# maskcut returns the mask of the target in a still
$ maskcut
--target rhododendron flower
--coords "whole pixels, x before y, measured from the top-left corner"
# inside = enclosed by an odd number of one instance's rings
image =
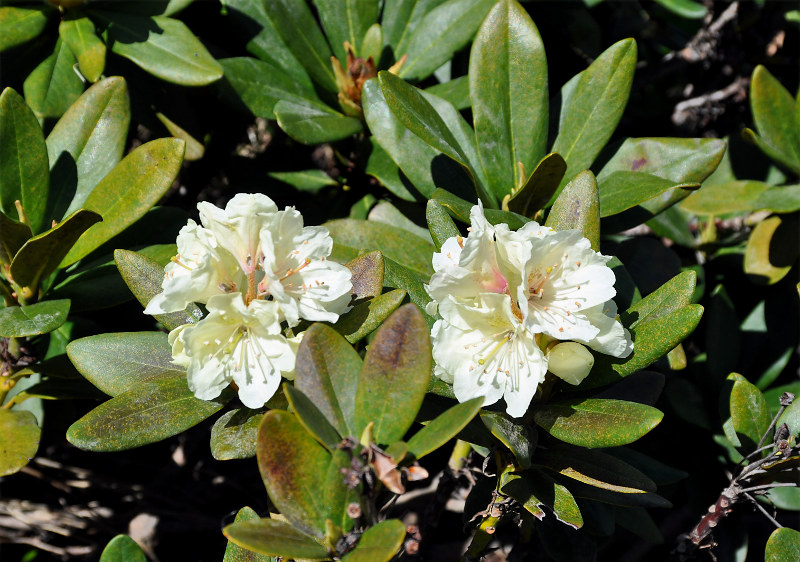
[[[558,340],[581,342],[556,351],[553,373],[576,385],[588,374],[592,364],[586,356],[590,355],[580,344],[616,357],[625,357],[633,351],[630,335],[616,319],[614,274],[606,264],[609,258],[594,251],[579,231],[556,231],[531,221],[517,231],[511,231],[506,224],[493,226],[487,222],[480,204],[471,209],[469,236],[449,238],[433,257],[434,273],[426,289],[433,300],[427,307],[428,313],[441,315],[432,329],[433,355],[437,364],[435,374],[452,385],[459,402],[483,395],[487,406],[505,397],[508,413],[516,418],[524,414],[548,369],[548,359],[542,347],[556,345]]]
[[[325,227],[304,227],[301,213],[291,208],[279,211],[273,201],[264,195],[238,194],[230,201],[224,210],[207,203],[198,204],[201,226],[190,220],[177,238],[178,254],[166,268],[161,293],[153,298],[144,310],[149,314],[161,314],[183,310],[191,301],[205,304],[209,314],[199,322],[178,327],[169,334],[174,363],[186,366],[190,390],[200,399],[214,399],[231,381],[237,385],[241,401],[250,408],[260,407],[275,393],[282,376],[292,376],[299,338],[285,338],[281,323],[294,327],[303,319],[311,321],[335,321],[348,308],[352,286],[350,270],[326,259],[332,250],[332,239]]]

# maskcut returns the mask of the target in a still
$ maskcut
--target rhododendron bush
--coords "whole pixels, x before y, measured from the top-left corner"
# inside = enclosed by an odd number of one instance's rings
[[[800,233],[800,102],[796,58],[798,13],[785,4],[702,1],[521,3],[516,0],[256,0],[116,2],[51,0],[0,5],[0,296],[0,553],[4,560],[457,560],[796,560],[800,554],[800,443],[797,264]]]

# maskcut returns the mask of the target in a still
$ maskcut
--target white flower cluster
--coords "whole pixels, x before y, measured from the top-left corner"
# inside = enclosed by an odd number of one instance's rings
[[[302,334],[289,338],[283,336],[282,323],[294,328],[302,319],[313,321],[336,321],[348,308],[352,286],[350,269],[326,259],[331,253],[333,242],[325,227],[304,227],[301,214],[292,208],[279,211],[272,199],[260,194],[238,194],[222,209],[208,203],[198,203],[202,227],[190,219],[177,238],[178,255],[166,267],[161,292],[148,303],[145,314],[162,314],[183,310],[191,302],[203,303],[209,314],[197,323],[180,326],[169,334],[174,363],[187,367],[188,385],[198,399],[215,399],[232,381],[238,388],[239,398],[248,408],[260,408],[276,392],[282,376],[293,378],[296,350]]]
[[[492,404],[504,396],[510,416],[519,417],[525,413],[548,370],[572,384],[578,384],[588,375],[594,359],[584,345],[600,352],[618,357],[626,357],[634,350],[630,335],[616,319],[614,273],[606,264],[610,258],[593,251],[588,240],[575,230],[559,231],[531,222],[512,232],[506,224],[488,224],[480,204],[471,209],[469,236],[449,238],[433,257],[434,273],[426,289],[433,300],[427,307],[428,313],[440,316],[432,328],[433,355],[436,362],[435,375],[452,384],[455,395],[462,402],[483,395],[485,405]]]

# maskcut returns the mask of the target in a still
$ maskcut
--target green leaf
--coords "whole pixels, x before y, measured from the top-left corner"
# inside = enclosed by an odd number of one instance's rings
[[[46,28],[49,18],[48,12],[52,13],[52,9],[48,7],[22,8],[3,5],[0,9],[0,52],[24,43],[40,35]]]
[[[752,211],[757,209],[757,202],[762,194],[770,188],[769,184],[760,181],[742,180],[737,181],[705,185],[687,197],[681,205],[682,209],[698,215],[716,215],[746,211]]]
[[[791,213],[800,210],[800,184],[792,184],[794,185],[773,186],[761,192],[754,203],[755,210],[768,210],[775,213]]]
[[[424,287],[429,281],[430,277],[410,269],[390,259],[385,260],[386,271],[385,282],[387,286],[402,289],[407,292],[410,301],[418,306],[422,313],[425,320],[429,327],[433,326],[434,319],[424,312],[426,304],[431,300]]]
[[[117,11],[111,12],[92,10],[91,15],[106,26],[105,34],[107,43],[113,52],[130,60],[149,73],[165,81],[185,86],[201,86],[215,82],[223,76],[223,68],[211,55],[199,40],[182,21],[164,16],[142,17]]]
[[[161,292],[164,275],[164,267],[157,262],[138,253],[119,249],[114,252],[115,262],[123,279],[142,306],[146,306],[153,297]],[[190,304],[184,311],[154,316],[166,329],[171,330],[188,323],[195,323],[202,317],[202,313],[196,305]]]
[[[21,202],[33,232],[39,232],[43,226],[46,204],[49,188],[49,171],[47,150],[41,128],[35,116],[22,98],[12,88],[5,88],[0,95],[0,162],[0,204],[4,213],[9,216],[17,216],[15,201]]]
[[[556,199],[548,215],[545,225],[556,230],[578,229],[591,243],[592,250],[599,251],[600,241],[600,205],[597,182],[591,171],[586,170],[576,175],[564,188]]]
[[[466,402],[458,404],[450,408],[432,420],[415,434],[408,442],[408,451],[418,459],[432,452],[445,444],[466,426],[480,410],[483,403],[483,397],[478,397]]]
[[[384,263],[382,255],[379,251],[375,251],[363,254],[348,262],[345,266],[351,271],[352,293],[355,300],[376,297],[382,293],[384,273]]]
[[[35,455],[38,449],[41,430],[38,425],[34,414],[28,411],[17,409],[13,410],[0,408],[0,476],[6,476],[17,472],[26,465]]]
[[[405,230],[427,241],[433,243],[428,229],[418,225],[408,217],[400,210],[390,202],[383,200],[376,203],[369,211],[367,219],[371,221],[379,222]]]
[[[684,183],[676,184],[671,180],[664,179],[654,175],[638,172],[615,171],[608,175],[599,183],[600,205],[600,217],[607,217],[615,215],[651,200],[668,191],[677,188],[685,190],[693,190],[699,188],[699,183]]]
[[[36,294],[41,281],[58,268],[61,261],[79,242],[80,238],[94,225],[102,220],[101,215],[89,210],[79,209],[56,226],[28,240],[19,250],[12,261],[10,271],[15,283],[21,287],[29,287],[32,294],[24,297],[29,298]]]
[[[431,243],[402,229],[374,221],[366,221],[354,219],[337,219],[324,224],[336,244],[367,250],[379,250],[384,258],[388,258],[400,263],[417,272],[429,276],[433,272],[431,263],[434,248]]]
[[[380,24],[376,22],[369,26],[365,33],[361,44],[358,50],[358,55],[363,59],[367,60],[371,57],[376,65],[379,65],[384,44],[383,39],[383,33]]]
[[[106,546],[101,554],[99,562],[148,562],[144,553],[137,543],[128,535],[121,534],[114,537]]]
[[[750,86],[750,101],[754,122],[759,135],[755,135],[752,131],[746,130],[745,138],[754,142],[769,157],[792,170],[796,174],[800,174],[800,125],[796,117],[795,101],[791,95],[764,66],[758,65],[753,73]]]
[[[359,540],[355,548],[342,557],[342,562],[388,562],[393,559],[401,547],[406,536],[406,528],[402,521],[395,519],[385,520],[366,530]]]
[[[142,383],[185,377],[186,369],[172,363],[172,350],[167,340],[167,334],[160,332],[131,332],[129,333],[107,333],[77,339],[67,345],[67,354],[78,371],[97,388],[112,397],[134,390]]]
[[[558,445],[543,451],[538,451],[533,460],[533,464],[547,468],[564,476],[591,486],[623,494],[640,494],[656,491],[656,485],[646,476],[638,470],[624,462],[608,454],[598,451],[563,445]]]
[[[362,104],[365,120],[375,138],[394,163],[400,168],[407,179],[423,198],[429,198],[438,186],[452,192],[463,193],[468,197],[472,192],[472,180],[469,174],[459,163],[443,154],[406,127],[395,115],[387,104],[377,80],[373,79],[366,82],[362,88]],[[401,177],[401,185],[408,195],[405,199],[414,200],[414,194],[409,192],[409,187],[404,185]],[[384,178],[372,172],[382,182]]]
[[[264,7],[270,19],[281,38],[288,48],[315,82],[320,85],[323,89],[334,93],[338,91],[331,65],[331,50],[305,0],[276,0],[264,3]]]
[[[525,469],[531,467],[531,459],[536,448],[538,440],[538,435],[534,429],[525,424],[516,422],[505,413],[485,411],[480,416],[483,423],[490,432],[494,436],[513,453],[520,468]]]
[[[80,208],[99,181],[111,171],[121,159],[125,147],[130,119],[130,105],[126,83],[122,77],[110,77],[100,81],[87,90],[64,114],[56,124],[46,140],[51,171],[51,191],[46,219],[58,219]]]
[[[352,531],[356,521],[348,515],[348,506],[354,502],[360,503],[362,499],[363,487],[359,484],[351,489],[343,476],[352,470],[353,451],[337,448],[332,453],[332,457],[328,468],[326,484],[323,488],[329,508],[329,515],[328,519],[344,533]],[[331,533],[326,531],[326,538],[335,538]]]
[[[270,556],[309,560],[326,560],[330,558],[326,549],[322,546],[311,536],[300,531],[286,522],[273,519],[259,519],[257,520],[245,520],[234,523],[223,528],[222,532],[231,542],[247,550]]]
[[[428,201],[426,208],[426,219],[431,236],[437,251],[439,251],[446,240],[450,238],[459,236],[460,232],[440,202],[434,199]]]
[[[786,276],[797,259],[799,251],[797,241],[800,224],[796,215],[773,215],[757,224],[751,233],[745,251],[744,268],[750,279],[761,284],[773,285]]]
[[[691,304],[697,280],[697,273],[692,270],[686,270],[677,275],[646,297],[633,305],[624,313],[623,317],[630,327],[634,328],[639,324],[655,320]]]
[[[398,46],[395,53],[397,58],[405,54],[408,58],[399,73],[402,78],[415,81],[424,79],[453,57],[454,53],[465,47],[472,38],[496,0],[448,0],[425,14],[402,45]]]
[[[356,56],[362,57],[361,46],[362,39],[372,24],[376,23],[379,15],[380,4],[372,0],[313,0],[324,30],[335,56],[344,64],[347,57],[343,42],[347,41],[352,47]]]
[[[276,562],[276,558],[269,555],[262,555],[242,547],[230,540],[226,547],[223,562]],[[259,521],[260,517],[251,507],[243,507],[238,512],[234,520],[234,525],[239,523],[253,521]],[[224,534],[231,527],[227,527],[223,531]]]
[[[164,114],[156,111],[155,115],[170,135],[174,137],[182,140],[186,143],[186,147],[184,156],[184,160],[188,162],[200,160],[205,155],[205,146],[187,131]]]
[[[297,352],[295,372],[295,387],[309,398],[323,414],[340,435],[358,437],[355,413],[356,391],[362,366],[361,358],[345,339],[331,328],[323,324],[313,324],[305,333]]]
[[[401,440],[413,422],[427,390],[432,366],[431,346],[427,324],[418,308],[411,303],[398,309],[387,319],[376,333],[367,351],[362,367],[355,399],[355,430],[359,436],[370,422],[374,422],[373,433],[376,444],[386,444]]]
[[[463,223],[470,224],[470,212],[474,204],[458,197],[449,192],[442,189],[436,189],[431,198],[439,202],[448,212],[453,217]],[[484,215],[489,223],[495,225],[503,223],[507,224],[511,230],[516,230],[520,228],[530,221],[528,218],[513,212],[494,209],[488,209],[484,208]]]
[[[295,414],[297,418],[310,434],[321,444],[326,447],[329,451],[333,452],[341,442],[342,438],[334,427],[330,424],[325,416],[306,395],[288,383],[284,383],[283,389],[292,410]]]
[[[580,171],[589,168],[598,154],[611,137],[621,117],[629,97],[637,56],[637,48],[634,39],[625,39],[614,44],[600,55],[588,68],[577,75],[562,88],[562,103],[559,121],[559,132],[551,150],[563,156],[568,165],[562,186]]]
[[[532,217],[547,204],[555,193],[566,170],[566,164],[562,157],[555,153],[550,153],[542,159],[520,189],[516,190],[507,201],[503,201],[503,207],[527,217]]]
[[[302,192],[317,193],[326,187],[339,185],[339,183],[322,170],[315,169],[292,172],[269,172],[267,175],[272,178],[292,186],[297,190]]]
[[[800,532],[791,528],[785,527],[774,530],[768,539],[764,555],[765,562],[791,562],[789,561],[800,559]]]
[[[377,140],[374,133],[369,137],[370,149],[364,172],[376,179],[382,185],[399,199],[412,202],[418,200],[413,193],[418,193],[414,186],[409,185],[409,181],[404,174]],[[362,108],[366,107],[365,97],[362,97]],[[427,145],[417,138],[420,144],[431,150]],[[362,89],[362,96],[367,90],[366,84]]]
[[[446,0],[387,0],[382,14],[381,25],[384,33],[385,43],[393,48],[395,59],[399,59],[406,50],[405,46],[412,31],[417,27],[424,16],[434,8]]]
[[[212,456],[217,460],[226,460],[250,458],[256,456],[256,443],[258,427],[263,417],[263,412],[244,408],[228,411],[216,420],[211,430],[210,445]]]
[[[502,0],[495,5],[484,20],[472,46],[469,64],[470,93],[478,152],[492,191],[498,200],[525,184],[528,175],[545,154],[548,132],[548,74],[543,42],[533,21],[521,5],[510,0]]]
[[[68,14],[59,24],[59,36],[69,47],[78,61],[79,68],[84,77],[91,82],[95,82],[102,76],[105,66],[106,46],[95,33],[95,26],[87,16],[78,17]]]
[[[325,535],[325,523],[329,510],[324,495],[320,493],[327,481],[327,470],[332,457],[306,430],[295,416],[285,411],[271,410],[265,414],[258,431],[257,456],[259,468],[271,501],[290,524],[303,533],[319,538]],[[299,556],[295,553],[276,552],[288,556]],[[246,546],[229,535],[234,542]],[[271,554],[261,547],[259,552]],[[309,555],[298,555],[305,558]]]
[[[13,258],[18,251],[32,236],[31,230],[26,224],[15,221],[6,216],[4,213],[0,212],[0,263],[9,266]]]
[[[78,448],[92,451],[103,452],[127,450],[162,440],[182,432],[206,419],[221,409],[233,396],[232,392],[226,391],[218,398],[208,401],[195,398],[187,385],[185,374],[138,384],[134,388],[115,397],[102,404],[71,425],[67,432],[67,440]]]
[[[295,81],[295,79],[280,68],[272,64],[249,57],[240,57],[220,60],[224,73],[225,80],[254,115],[269,119],[275,119],[274,107],[279,100],[287,100],[302,104],[306,101],[321,104],[316,95],[309,85]]]
[[[535,414],[535,422],[556,438],[571,444],[591,448],[614,447],[634,442],[652,430],[663,418],[662,412],[648,405],[625,401],[589,398],[550,402],[537,408]]]
[[[654,0],[659,4],[660,4],[670,11],[682,17],[689,19],[701,19],[705,17],[708,12],[708,8],[702,4],[689,0]]]
[[[143,216],[168,190],[177,176],[182,164],[185,144],[182,140],[171,138],[154,140],[139,146],[126,156],[94,189],[84,203],[84,207],[103,216],[103,222],[95,226],[83,236],[62,261],[61,267],[65,267],[82,258]]]
[[[69,47],[60,38],[55,44],[52,54],[34,68],[23,83],[23,90],[27,102],[38,118],[55,118],[59,117],[77,100],[84,90],[83,82],[73,69],[77,61]]]
[[[551,509],[558,520],[576,529],[583,527],[583,518],[575,499],[566,487],[558,483],[542,472],[537,470],[528,470],[521,472],[516,472],[508,474],[501,486],[501,492],[515,499],[529,512],[540,520],[547,515],[540,507],[545,506]]]
[[[736,380],[733,384],[729,401],[732,424],[738,438],[747,453],[754,450],[769,426],[772,418],[769,407],[761,391],[754,385],[744,380]]]
[[[407,295],[405,290],[397,289],[378,296],[354,306],[352,310],[342,315],[333,327],[338,332],[343,335],[348,342],[354,344],[370,334],[382,324],[384,320],[398,308]]]
[[[50,332],[58,328],[66,321],[70,306],[70,300],[50,300],[26,306],[11,306],[0,309],[0,337],[21,337],[38,335]]]
[[[424,92],[436,96],[445,100],[454,106],[459,111],[471,107],[468,76],[461,76],[439,84],[424,89]]]
[[[346,116],[318,102],[307,100],[293,101],[282,99],[274,107],[275,116],[279,125],[290,137],[304,144],[318,144],[343,139],[362,131],[361,120]]]

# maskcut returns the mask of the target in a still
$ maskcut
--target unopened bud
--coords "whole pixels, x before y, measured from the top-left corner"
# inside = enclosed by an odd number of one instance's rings
[[[550,351],[548,357],[548,370],[560,378],[573,385],[579,385],[589,373],[594,364],[594,358],[587,348],[580,344],[575,342],[562,342],[553,347]]]

